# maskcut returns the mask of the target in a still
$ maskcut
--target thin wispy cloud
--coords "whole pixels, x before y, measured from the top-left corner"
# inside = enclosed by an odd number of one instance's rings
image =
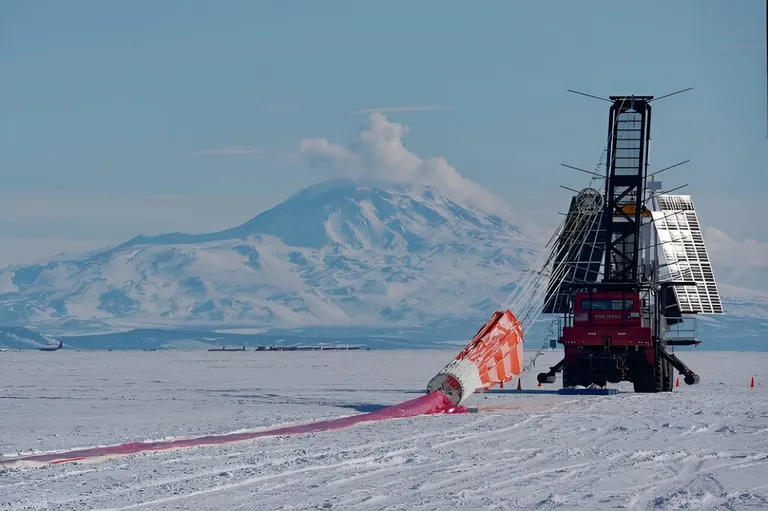
[[[259,154],[265,154],[271,152],[269,149],[255,146],[229,146],[220,148],[199,151],[194,153],[196,156],[229,156],[236,155]]]
[[[444,106],[399,106],[397,107],[383,107],[358,110],[347,112],[351,115],[369,114],[376,112],[384,113],[399,112],[426,111],[445,110],[450,107]]]

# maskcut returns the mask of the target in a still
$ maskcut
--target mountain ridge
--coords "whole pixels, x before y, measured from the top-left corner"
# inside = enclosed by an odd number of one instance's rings
[[[206,339],[209,331],[256,327],[266,333],[251,338],[273,339],[272,334],[304,339],[325,338],[334,328],[340,336],[387,338],[396,345],[406,340],[415,347],[470,336],[516,287],[523,272],[529,269],[541,246],[512,223],[498,215],[460,204],[428,187],[336,179],[302,189],[278,205],[234,227],[211,233],[170,233],[151,236],[139,235],[115,246],[70,257],[60,256],[45,264],[17,265],[0,270],[0,324],[68,337],[79,335],[100,340],[114,347],[117,338],[142,348],[154,345],[157,332],[189,331],[189,339]],[[726,344],[734,331],[743,330],[744,342],[754,342],[768,332],[768,294],[722,285],[726,316],[701,318],[700,327],[715,341]],[[547,329],[542,325],[532,338],[544,338]],[[34,346],[36,336],[24,342]]]
[[[538,223],[516,218],[505,201],[462,175],[442,157],[421,158],[402,143],[410,128],[374,111],[351,144],[340,144],[321,138],[302,139],[299,149],[308,166],[336,178],[299,190],[278,205],[228,229],[205,233],[171,233],[136,236],[116,245],[77,254],[59,255],[39,262],[0,269],[0,326],[0,337],[32,345],[41,339],[35,330],[63,336],[83,335],[79,342],[125,343],[143,347],[162,345],[157,336],[187,335],[205,341],[212,331],[250,329],[260,335],[284,335],[291,338],[379,336],[419,345],[470,338],[495,310],[506,306],[522,275],[530,269],[544,245],[518,227]],[[726,316],[701,318],[705,335],[727,346],[738,335],[751,342],[768,337],[768,295],[723,286]],[[550,335],[544,320],[526,335],[535,344]]]
[[[455,316],[481,318],[492,301],[502,301],[513,287],[517,276],[535,254],[534,244],[520,229],[498,216],[462,205],[426,187],[395,185],[386,188],[345,179],[325,182],[301,190],[278,205],[231,229],[201,234],[172,233],[153,236],[137,236],[121,244],[88,255],[80,259],[61,257],[44,265],[23,265],[0,270],[0,321],[6,324],[56,327],[67,321],[119,324],[233,324],[265,327],[348,326],[363,320],[371,324],[414,326]],[[469,283],[473,276],[481,282],[503,280],[490,294]],[[459,305],[439,301],[450,296],[465,295]]]
[[[411,187],[394,183],[375,182],[371,180],[361,181],[348,178],[340,178],[319,183],[300,190],[279,204],[253,217],[240,225],[219,231],[195,234],[176,232],[151,236],[139,235],[113,248],[120,249],[139,244],[155,243],[162,244],[180,244],[201,243],[234,239],[244,239],[253,234],[271,234],[279,237],[288,244],[295,246],[312,246],[319,249],[325,240],[318,239],[319,229],[299,235],[284,223],[294,221],[292,213],[297,203],[301,202],[305,204],[309,201],[316,201],[320,204],[309,204],[327,210],[342,205],[325,202],[328,192],[342,192],[341,198],[344,202],[356,199],[361,200],[380,199],[375,192],[390,190],[400,193],[412,192]],[[433,189],[422,187],[423,194],[430,198],[441,197],[448,207],[466,210],[469,208],[440,195]],[[500,226],[504,221],[499,215],[486,215]],[[519,236],[524,236],[520,229],[509,224]],[[379,200],[377,206],[381,207],[385,203]],[[314,243],[307,245],[308,239],[312,239]]]

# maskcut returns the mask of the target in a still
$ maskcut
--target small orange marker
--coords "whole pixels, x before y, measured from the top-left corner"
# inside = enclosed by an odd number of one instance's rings
[[[752,376],[751,380],[750,387],[753,388],[755,387],[755,383],[754,376]]]
[[[675,387],[679,387],[679,377],[676,378]]]
[[[522,390],[521,387],[521,379],[518,379],[517,386],[517,390]]]

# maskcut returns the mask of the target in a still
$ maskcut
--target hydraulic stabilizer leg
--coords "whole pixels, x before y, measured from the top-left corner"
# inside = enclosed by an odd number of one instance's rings
[[[671,364],[674,368],[678,370],[680,374],[684,375],[684,382],[689,385],[699,384],[701,378],[675,355],[667,352],[666,350],[661,350],[661,356]]]
[[[537,379],[539,383],[546,383],[550,384],[555,383],[556,379],[555,373],[562,372],[563,367],[565,360],[564,359],[554,366],[552,366],[548,372],[542,372],[537,375]]]

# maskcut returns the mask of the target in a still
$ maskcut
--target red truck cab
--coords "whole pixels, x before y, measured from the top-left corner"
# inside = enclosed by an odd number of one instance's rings
[[[574,346],[651,346],[652,338],[650,325],[644,325],[641,306],[641,299],[639,293],[601,292],[599,293],[577,293],[574,298],[573,317],[572,325],[563,328],[562,341],[565,347]]]

